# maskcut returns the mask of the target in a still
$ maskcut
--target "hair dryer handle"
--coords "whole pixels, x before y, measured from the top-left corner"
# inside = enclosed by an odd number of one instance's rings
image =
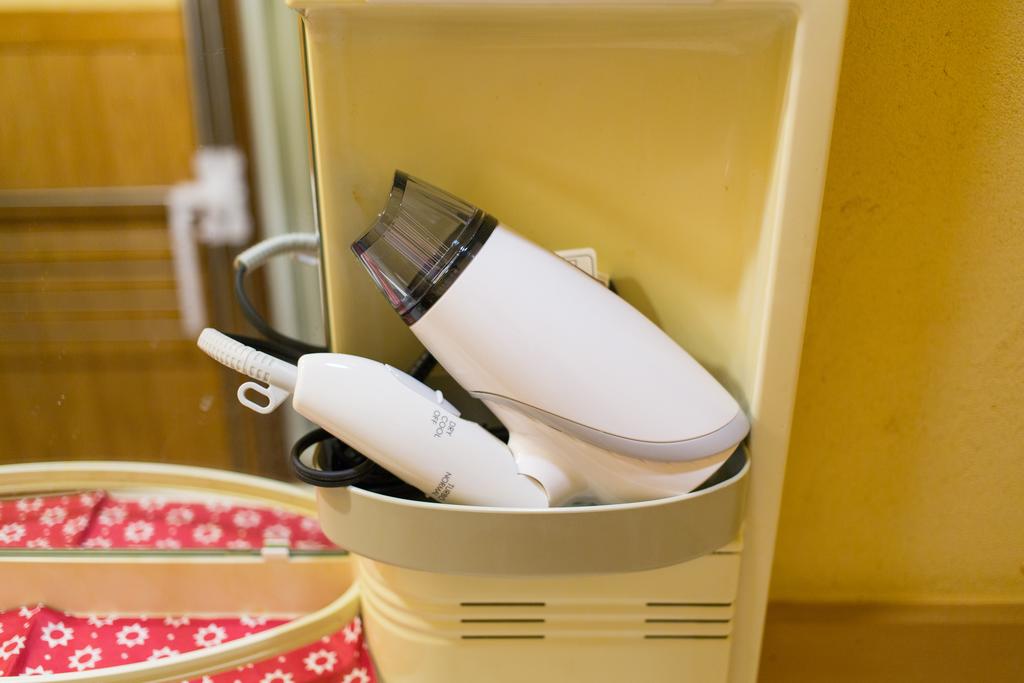
[[[520,474],[509,447],[474,422],[462,419],[457,411],[441,394],[402,372],[375,361],[355,356],[325,353],[304,355],[299,361],[293,404],[295,410],[429,496],[441,502],[508,507],[547,508],[548,500],[543,488],[531,478]]]

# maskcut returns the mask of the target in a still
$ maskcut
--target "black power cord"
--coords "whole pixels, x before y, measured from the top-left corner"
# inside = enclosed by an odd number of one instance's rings
[[[323,488],[336,488],[356,485],[360,488],[395,497],[426,500],[425,496],[418,490],[377,464],[322,428],[316,428],[302,436],[293,446],[290,452],[290,463],[297,478],[306,483]],[[422,381],[436,365],[436,359],[428,352],[424,352],[408,371],[410,375]],[[309,466],[302,459],[303,453],[315,444],[319,446],[315,456],[316,467]]]
[[[225,333],[229,338],[275,357],[293,364],[297,364],[298,360],[303,354],[282,344],[264,339],[232,333]]]
[[[242,312],[250,324],[267,339],[294,350],[301,354],[327,352],[326,347],[309,344],[281,333],[272,327],[255,308],[248,296],[245,286],[246,279],[249,269],[245,264],[236,262],[234,284],[235,294]]]
[[[299,438],[291,448],[291,465],[297,476],[308,483],[323,487],[344,487],[360,483],[370,474],[376,465],[370,460],[346,446],[324,429],[316,428]],[[317,468],[310,467],[303,462],[301,456],[310,447],[317,444],[321,446],[317,454]],[[340,466],[342,458],[349,463],[347,467]]]
[[[291,448],[290,459],[293,470],[300,480],[318,487],[333,488],[353,486],[391,496],[412,499],[427,499],[421,492],[367,458],[321,428],[316,428],[301,437]],[[315,456],[316,467],[311,467],[301,460],[306,450],[315,445],[319,446]]]
[[[316,428],[299,438],[290,450],[290,463],[295,476],[302,481],[318,487],[333,488],[357,485],[361,488],[392,496],[413,499],[427,499],[421,492],[386,470],[322,428]],[[235,334],[227,334],[233,339],[265,353],[294,364],[305,354],[327,352],[327,347],[310,344],[283,334],[271,326],[253,305],[246,292],[246,280],[251,270],[244,261],[236,260],[234,283],[235,295],[245,318],[265,339],[256,338]],[[423,352],[409,370],[409,374],[421,382],[438,363],[429,352]],[[303,453],[315,444],[319,446],[314,459],[316,467],[309,466],[302,459]],[[258,267],[266,260],[260,258]]]

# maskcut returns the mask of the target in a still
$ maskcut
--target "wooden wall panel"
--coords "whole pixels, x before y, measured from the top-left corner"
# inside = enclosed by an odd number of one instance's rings
[[[182,20],[177,11],[160,10],[143,12],[0,13],[0,205],[0,435],[0,462],[58,459],[133,459],[174,462],[262,471],[253,454],[233,452],[255,434],[229,434],[229,411],[238,411],[223,371],[195,348],[194,341],[182,334],[165,213],[161,207],[15,207],[25,190],[101,188],[168,185],[188,179],[195,144]],[[247,428],[254,423],[236,417],[233,426]]]
[[[0,187],[7,189],[55,187],[170,184],[190,177],[189,160],[193,147],[187,74],[182,50],[139,51],[129,46],[55,46],[51,52],[46,45],[0,44],[0,109],[5,115],[0,130],[0,147],[5,162],[0,166]]]

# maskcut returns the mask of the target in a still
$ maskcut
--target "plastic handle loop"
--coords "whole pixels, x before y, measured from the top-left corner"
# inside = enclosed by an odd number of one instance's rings
[[[260,414],[269,414],[278,408],[290,395],[290,391],[271,385],[265,385],[252,381],[248,381],[239,386],[237,393],[238,400],[243,405]],[[251,399],[249,395],[249,391],[254,391],[267,399],[267,404],[262,404]]]

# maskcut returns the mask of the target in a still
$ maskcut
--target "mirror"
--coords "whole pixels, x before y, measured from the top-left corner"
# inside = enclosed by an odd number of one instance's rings
[[[0,92],[5,116],[0,132],[0,296],[1,463],[78,460],[126,460],[199,465],[290,480],[286,449],[308,427],[286,408],[269,417],[244,410],[234,396],[240,379],[196,350],[197,324],[254,336],[232,293],[232,258],[245,247],[275,233],[313,231],[298,17],[281,2],[222,2],[203,0],[49,0],[0,3]],[[248,290],[255,307],[277,328],[317,344],[323,343],[317,269],[297,261],[282,258],[249,277]],[[217,153],[228,156],[226,166],[196,168]],[[210,184],[225,195],[210,197]]]

